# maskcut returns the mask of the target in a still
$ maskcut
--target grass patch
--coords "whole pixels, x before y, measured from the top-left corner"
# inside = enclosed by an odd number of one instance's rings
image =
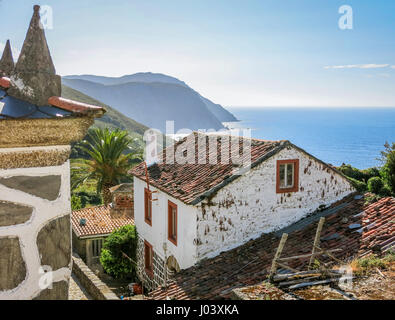
[[[367,257],[362,258],[354,260],[351,264],[354,273],[358,275],[366,275],[373,271],[377,268],[381,270],[388,270],[390,263],[393,263],[395,260],[395,252],[390,252],[383,257],[379,257],[376,255],[370,255]]]

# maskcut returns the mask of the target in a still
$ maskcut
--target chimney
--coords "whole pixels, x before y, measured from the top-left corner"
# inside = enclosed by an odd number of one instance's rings
[[[82,140],[95,118],[102,116],[106,112],[103,108],[61,98],[60,93],[60,77],[56,76],[43,31],[40,27],[39,6],[34,6],[34,13],[21,54],[15,69],[11,73],[11,80],[6,77],[0,77],[0,300],[67,300],[69,293],[69,282],[72,269],[72,252],[70,214],[70,143]],[[8,43],[0,65],[4,68],[4,61],[10,62],[10,52]],[[45,279],[42,271],[51,273],[52,277]]]
[[[14,62],[11,49],[10,42],[11,41],[7,40],[2,56],[0,62],[0,77],[10,77],[10,76],[14,69]]]
[[[26,37],[18,60],[14,70],[11,75],[11,85],[8,91],[9,95],[19,99],[24,100],[33,104],[40,106],[48,105],[48,99],[53,96],[61,96],[61,78],[56,73],[55,69],[47,43],[44,30],[40,20],[40,13],[39,15],[40,6],[34,5],[34,11]]]
[[[112,197],[112,202],[110,205],[110,214],[112,218],[130,218],[134,219],[134,210],[133,185],[129,183],[125,183],[112,187],[110,190]]]

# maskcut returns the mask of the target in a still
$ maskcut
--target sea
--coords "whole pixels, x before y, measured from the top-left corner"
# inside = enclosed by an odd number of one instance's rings
[[[380,156],[386,142],[395,142],[395,108],[385,108],[381,107],[369,108],[346,108],[334,107],[330,108],[278,107],[231,107],[226,108],[235,115],[239,122],[232,122],[224,123],[230,128],[251,128],[251,137],[260,139],[275,140],[288,140],[318,158],[337,167],[344,163],[362,169],[381,165]]]

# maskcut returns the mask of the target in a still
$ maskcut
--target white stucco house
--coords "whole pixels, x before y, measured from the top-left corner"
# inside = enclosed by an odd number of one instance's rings
[[[328,206],[355,191],[349,181],[334,168],[311,155],[288,141],[267,141],[254,139],[236,138],[239,143],[237,148],[242,159],[250,159],[250,168],[242,174],[237,174],[241,166],[231,161],[222,161],[227,157],[231,160],[235,150],[228,146],[232,139],[198,133],[194,133],[163,151],[162,160],[145,169],[144,162],[130,172],[134,177],[135,222],[139,236],[138,259],[138,274],[148,288],[162,285],[168,275],[164,271],[166,265],[170,272],[191,267],[202,259],[214,257],[224,251],[230,250],[262,235],[290,225],[320,208]],[[244,144],[249,146],[250,158],[244,154]],[[206,143],[205,147],[201,147],[202,141]]]

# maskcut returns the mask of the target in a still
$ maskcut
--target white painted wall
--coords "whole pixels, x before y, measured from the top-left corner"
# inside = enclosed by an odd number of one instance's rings
[[[159,191],[153,194],[153,198],[159,199],[152,202],[152,227],[144,221],[144,189],[146,186],[146,182],[134,176],[134,205],[135,223],[139,236],[147,241],[152,245],[155,252],[164,260],[165,254],[163,250],[163,243],[167,242],[167,257],[174,255],[181,269],[187,268],[194,265],[196,262],[197,249],[194,243],[197,228],[196,219],[198,212],[198,208],[193,206],[189,206],[159,190],[151,186],[150,191]],[[178,206],[178,235],[177,246],[168,240],[168,199]]]
[[[322,204],[328,205],[344,197],[354,191],[349,182],[342,176],[324,166],[304,153],[294,148],[286,148],[253,169],[247,174],[239,178],[220,190],[212,200],[213,206],[204,205],[199,209],[197,232],[199,241],[198,252],[198,259],[216,256],[222,251],[226,251],[239,246],[251,239],[259,237],[263,233],[268,233],[287,226],[299,220],[315,210]],[[276,194],[276,160],[299,159],[299,192]]]
[[[23,258],[26,264],[27,276],[23,282],[17,287],[8,291],[0,291],[0,300],[4,300],[33,299],[41,290],[38,283],[43,283],[43,275],[38,272],[41,265],[39,253],[37,245],[37,236],[39,231],[51,220],[70,214],[71,210],[70,203],[70,165],[68,161],[60,166],[37,168],[23,168],[3,170],[0,169],[0,177],[5,178],[17,176],[38,176],[61,175],[61,186],[59,196],[56,200],[52,201],[44,199],[13,189],[0,185],[0,200],[4,200],[27,205],[34,208],[31,219],[25,223],[11,226],[0,227],[0,237],[17,236],[19,239]],[[69,267],[53,270],[52,275],[53,283],[64,280],[68,281],[71,274],[71,256]],[[45,149],[48,147],[41,147]]]

